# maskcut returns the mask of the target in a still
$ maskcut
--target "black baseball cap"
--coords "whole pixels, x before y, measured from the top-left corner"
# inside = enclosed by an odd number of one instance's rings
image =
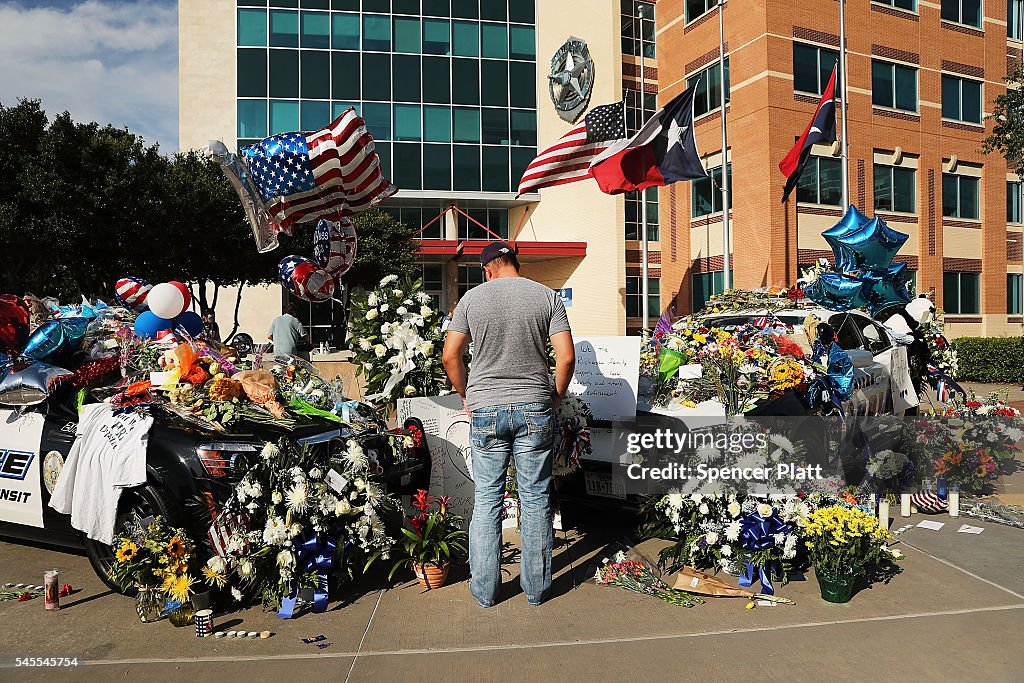
[[[514,247],[504,242],[492,242],[485,246],[481,252],[480,257],[480,265],[484,266],[496,258],[506,255],[515,255],[516,251]]]

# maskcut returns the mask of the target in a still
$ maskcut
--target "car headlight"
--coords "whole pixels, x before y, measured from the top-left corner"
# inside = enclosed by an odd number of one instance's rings
[[[262,449],[261,445],[250,442],[238,441],[215,441],[200,444],[196,446],[196,452],[199,459],[209,476],[219,478],[240,474],[249,468],[257,453]]]

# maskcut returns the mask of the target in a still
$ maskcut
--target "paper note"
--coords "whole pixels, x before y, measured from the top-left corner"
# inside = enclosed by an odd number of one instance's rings
[[[760,607],[773,607],[777,605],[774,601],[766,600],[757,600],[756,604]]]
[[[576,340],[576,363],[574,375],[568,391],[587,402],[596,420],[612,420],[618,418],[633,419],[636,413],[639,371],[640,337],[583,337]]]
[[[964,524],[957,530],[958,533],[981,534],[984,530],[984,528],[970,525],[968,524]]]
[[[334,470],[333,469],[328,471],[325,478],[328,485],[339,495],[343,494],[348,486],[348,482],[345,477],[344,477]]]
[[[923,520],[916,525],[917,527],[922,528],[933,530],[939,530],[946,524],[942,522],[938,522],[930,520]]]

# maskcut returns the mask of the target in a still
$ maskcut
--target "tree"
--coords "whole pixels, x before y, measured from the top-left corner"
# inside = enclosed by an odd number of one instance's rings
[[[993,112],[990,117],[994,122],[993,132],[983,142],[982,151],[986,154],[997,152],[1003,156],[1007,163],[1020,177],[1024,178],[1024,63],[1018,62],[1012,73],[1005,78],[1008,88],[1006,92],[997,96],[994,101]]]
[[[372,290],[385,275],[391,274],[404,275],[413,274],[415,279],[419,278],[417,267],[417,244],[414,239],[418,233],[418,229],[402,223],[387,212],[375,207],[356,215],[352,219],[358,235],[357,261],[343,279],[351,290],[360,289]]]

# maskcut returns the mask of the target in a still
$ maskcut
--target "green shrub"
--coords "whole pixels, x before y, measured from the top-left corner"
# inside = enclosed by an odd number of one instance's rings
[[[958,364],[957,379],[991,383],[1024,383],[1024,339],[1017,337],[998,338],[992,337],[961,337],[952,342],[957,352]]]

